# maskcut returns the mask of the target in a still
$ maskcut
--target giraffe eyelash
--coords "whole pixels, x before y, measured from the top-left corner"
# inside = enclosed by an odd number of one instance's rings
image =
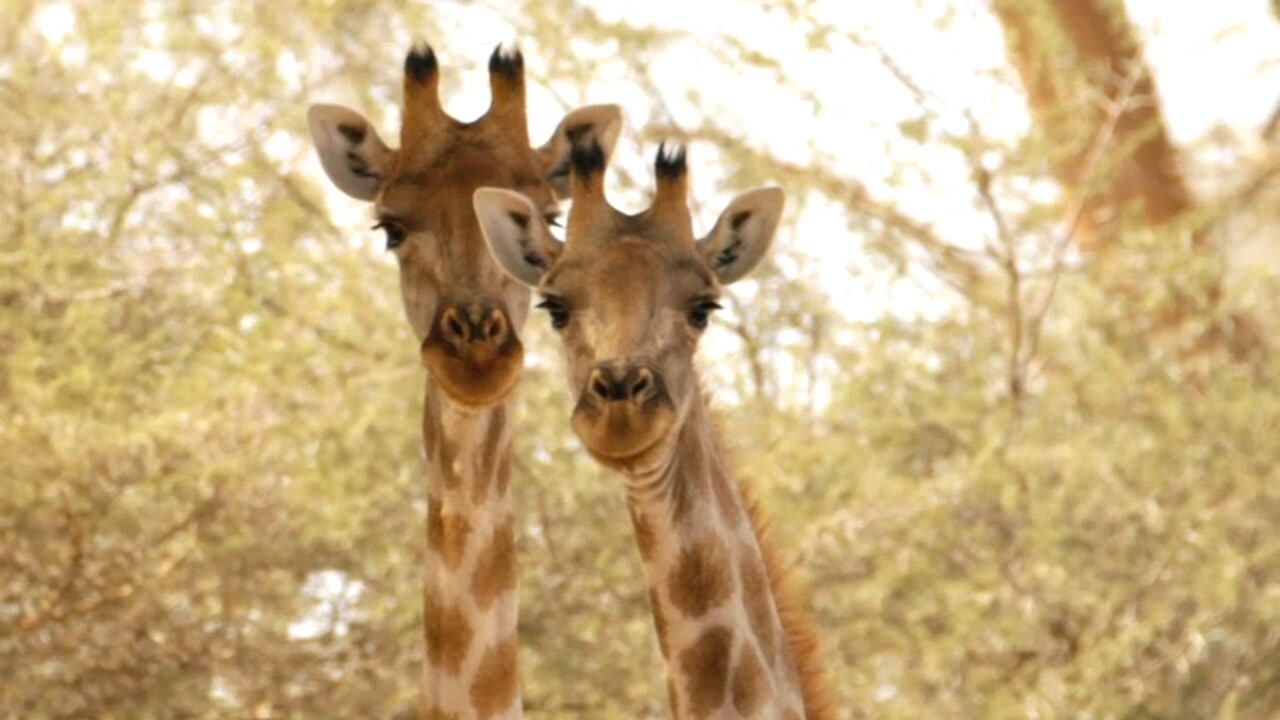
[[[375,230],[382,229],[386,234],[386,249],[391,251],[403,243],[407,236],[407,231],[396,222],[386,219],[379,219],[370,229]]]

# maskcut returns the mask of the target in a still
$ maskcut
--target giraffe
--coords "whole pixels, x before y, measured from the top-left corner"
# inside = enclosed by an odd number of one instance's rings
[[[440,104],[437,59],[429,45],[411,48],[404,62],[402,122],[398,149],[388,148],[365,117],[345,107],[317,103],[308,109],[308,126],[326,175],[346,195],[373,203],[378,225],[398,262],[403,307],[427,370],[422,430],[425,451],[428,509],[423,593],[426,660],[422,680],[421,717],[456,720],[521,717],[522,709],[517,678],[517,587],[513,509],[509,491],[511,430],[509,396],[523,365],[523,349],[518,335],[528,315],[529,290],[505,277],[487,251],[470,201],[473,191],[482,184],[508,188],[538,208],[539,221],[551,221],[557,212],[556,197],[567,195],[571,139],[589,134],[611,150],[621,128],[621,110],[615,105],[585,106],[566,115],[545,145],[531,149],[527,130],[523,60],[519,51],[496,48],[489,62],[491,106],[479,120],[464,124],[447,115]]]
[[[723,286],[742,278],[758,264],[770,246],[784,203],[784,192],[774,187],[755,189],[734,199],[705,237],[695,240],[687,202],[688,182],[684,149],[660,148],[655,165],[658,187],[651,207],[631,216],[611,208],[602,190],[606,156],[600,144],[584,139],[572,151],[572,202],[564,243],[557,242],[528,199],[500,188],[478,189],[473,202],[492,254],[512,276],[536,290],[565,349],[571,391],[578,395],[570,422],[576,434],[596,461],[622,473],[635,537],[644,566],[660,648],[666,664],[669,696],[675,718],[835,718],[835,711],[818,657],[817,637],[800,602],[786,589],[785,572],[770,550],[760,509],[734,480],[719,443],[693,364],[694,351]]]

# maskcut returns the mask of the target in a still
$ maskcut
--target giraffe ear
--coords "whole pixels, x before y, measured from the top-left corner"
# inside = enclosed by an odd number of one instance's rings
[[[763,258],[771,246],[784,204],[785,196],[779,187],[754,189],[735,198],[721,215],[712,229],[698,244],[704,259],[723,284],[733,283],[751,272]]]
[[[546,272],[553,264],[561,251],[561,243],[552,236],[543,216],[525,196],[517,192],[495,188],[480,188],[473,194],[473,204],[486,242],[493,257],[504,270],[517,280],[531,287],[536,286]]]
[[[622,110],[617,104],[587,106],[574,110],[564,117],[547,143],[537,150],[544,173],[558,198],[567,198],[570,193],[570,157],[573,145],[594,136],[604,152],[606,164],[617,142],[623,123]]]
[[[309,107],[307,115],[309,129],[325,172],[336,187],[356,199],[371,201],[376,197],[379,188],[391,169],[395,154],[383,143],[370,123],[357,112],[341,106],[317,104]]]

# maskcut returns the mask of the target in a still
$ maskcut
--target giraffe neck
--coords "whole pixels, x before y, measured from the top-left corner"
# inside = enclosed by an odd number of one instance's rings
[[[705,405],[699,397],[691,409],[669,461],[655,470],[628,478],[628,505],[645,567],[660,645],[667,666],[668,688],[675,718],[803,718],[803,698],[794,660],[789,651],[761,547],[742,496],[720,453]]]
[[[425,659],[422,717],[432,720],[479,720],[521,718],[521,704],[516,676],[517,654],[517,584],[512,503],[509,493],[510,459],[509,405],[505,402],[491,408],[473,411],[458,409],[429,381],[424,412],[424,441],[427,458],[428,514],[424,590]]]

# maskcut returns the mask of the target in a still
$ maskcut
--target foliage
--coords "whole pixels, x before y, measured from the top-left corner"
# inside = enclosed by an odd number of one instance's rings
[[[786,184],[794,209],[768,272],[736,297],[710,337],[704,366],[739,468],[771,509],[780,542],[809,580],[835,683],[849,717],[1276,718],[1280,705],[1280,368],[1266,347],[1241,355],[1212,332],[1248,312],[1273,339],[1280,310],[1274,256],[1259,254],[1240,272],[1233,251],[1242,236],[1276,238],[1280,195],[1265,159],[1224,170],[1203,211],[1176,227],[1134,227],[1124,244],[1093,264],[1054,250],[1071,239],[1060,207],[1029,190],[1050,177],[1044,136],[997,138],[955,118],[927,92],[894,132],[895,178],[880,190],[822,160],[771,150],[713,109],[672,131],[673,118],[711,99],[671,96],[648,70],[666,47],[693,42],[727,65],[794,88],[795,103],[821,113],[823,100],[787,71],[789,58],[744,42],[638,25],[567,0],[524,4],[516,24],[545,104],[592,102],[620,81],[642,98],[620,156],[619,194],[633,198],[649,180],[634,143],[670,131],[694,140],[700,186],[725,194],[771,179]],[[399,303],[394,269],[344,200],[330,196],[304,136],[305,104],[338,96],[393,129],[400,55],[413,36],[426,36],[474,82],[482,55],[449,46],[454,32],[486,7],[359,2],[46,4],[4,0],[0,58],[0,612],[0,718],[413,717],[421,645],[420,567],[425,519],[419,430],[422,375]],[[522,678],[529,717],[664,717],[666,689],[618,482],[585,459],[565,421],[569,401],[551,338],[535,317],[527,331],[531,363],[520,388],[515,472],[520,513]],[[923,147],[961,171],[979,239],[917,217],[902,187],[912,172],[909,148]],[[772,12],[821,53],[852,44],[893,84],[910,78],[878,44],[874,19],[857,32],[811,16],[805,3],[780,3]],[[858,264],[834,284],[801,219],[829,212],[841,217]],[[848,312],[854,292],[869,296],[885,279],[941,299],[922,308]],[[1223,251],[1211,255],[1183,241],[1190,225],[1215,231]],[[601,55],[617,56],[619,77],[595,78]],[[75,23],[57,37],[57,8],[68,8]],[[461,71],[446,80],[446,93],[460,93]],[[934,18],[946,29],[960,10]],[[1166,323],[1171,305],[1188,319]]]

